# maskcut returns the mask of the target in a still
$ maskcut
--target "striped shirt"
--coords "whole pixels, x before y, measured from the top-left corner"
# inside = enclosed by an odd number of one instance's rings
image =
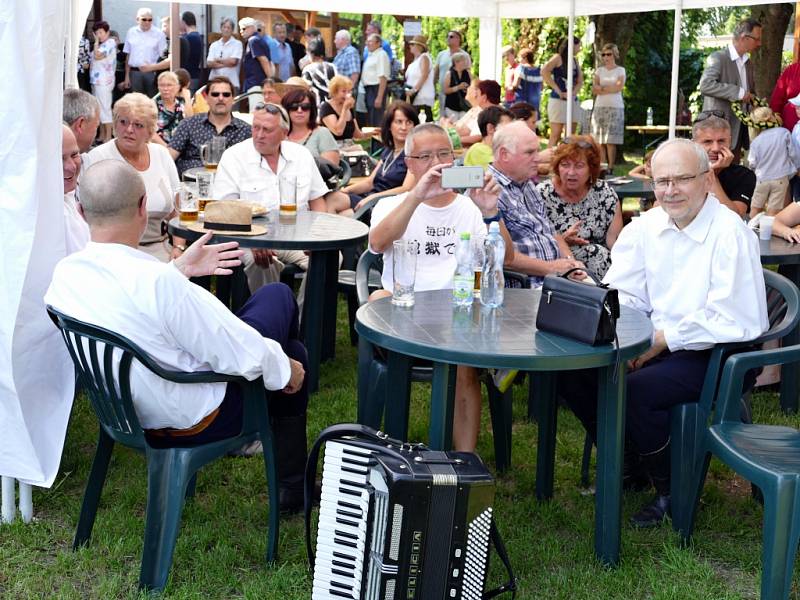
[[[558,259],[560,255],[559,249],[555,238],[556,232],[547,215],[547,210],[533,183],[529,179],[522,184],[515,182],[490,164],[489,169],[501,188],[498,205],[503,215],[504,222],[517,251],[533,258],[546,261]],[[531,275],[530,279],[532,286],[541,287],[544,277]]]

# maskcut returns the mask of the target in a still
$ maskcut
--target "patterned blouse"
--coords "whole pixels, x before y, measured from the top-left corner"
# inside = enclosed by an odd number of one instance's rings
[[[156,101],[158,111],[157,122],[157,134],[167,143],[169,143],[173,133],[177,126],[184,118],[184,99],[181,97],[176,97],[175,107],[174,111],[169,111],[164,105],[160,97]]]
[[[613,188],[599,179],[589,190],[585,197],[577,203],[571,203],[563,200],[557,193],[551,180],[539,184],[537,188],[547,208],[549,218],[558,233],[562,234],[579,219],[582,223],[578,235],[590,242],[586,245],[574,245],[570,247],[575,258],[582,261],[595,276],[602,279],[610,265],[610,251],[606,245],[606,237],[614,217],[619,200]]]

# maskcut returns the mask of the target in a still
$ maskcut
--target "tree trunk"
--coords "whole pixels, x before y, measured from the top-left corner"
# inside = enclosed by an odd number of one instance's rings
[[[624,14],[612,14],[600,15],[592,18],[596,28],[595,41],[595,61],[597,65],[601,64],[599,57],[601,48],[607,43],[612,43],[616,44],[619,50],[620,56],[617,62],[623,65],[625,57],[630,46],[635,25],[638,18],[638,13],[626,13]]]
[[[763,26],[761,48],[752,55],[755,77],[755,85],[758,96],[768,99],[781,71],[781,62],[783,43],[790,19],[793,13],[793,5],[788,3],[777,3],[754,6],[752,14]]]

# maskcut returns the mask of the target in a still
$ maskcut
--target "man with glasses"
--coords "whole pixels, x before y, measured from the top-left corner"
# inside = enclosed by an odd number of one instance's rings
[[[213,187],[213,198],[218,199],[239,199],[262,206],[269,211],[278,210],[281,191],[287,184],[295,189],[297,211],[310,210],[326,212],[325,195],[329,191],[309,150],[301,145],[286,139],[289,131],[289,118],[283,106],[267,103],[258,103],[253,110],[252,140],[246,140],[228,148],[224,153],[219,163]],[[243,263],[251,292],[277,279],[284,263],[292,263],[305,271],[308,267],[308,256],[301,250],[285,250],[254,249],[245,252]],[[304,297],[302,286],[298,298]]]
[[[731,130],[729,122],[724,117],[724,113],[716,108],[698,114],[692,129],[692,140],[705,149],[710,163],[711,193],[723,204],[742,217],[748,214],[756,183],[755,173],[746,167],[738,164],[734,164],[734,154],[731,150]]]
[[[583,263],[574,259],[568,245],[561,235],[556,232],[547,215],[547,209],[530,178],[537,172],[539,143],[538,138],[524,122],[516,121],[499,127],[492,138],[493,164],[488,168],[500,186],[499,206],[514,245],[514,253],[510,268],[529,275],[532,286],[541,287],[544,276],[550,273],[562,273],[574,268],[584,268]],[[585,279],[585,274],[576,272],[576,277]]]
[[[452,30],[448,32],[446,40],[447,48],[438,53],[434,62],[434,81],[438,82],[439,92],[439,101],[440,111],[445,105],[444,80],[452,65],[452,56],[458,52],[462,52],[466,55],[467,61],[466,68],[469,72],[471,68],[471,58],[468,53],[462,49],[462,34],[458,31]]]
[[[165,34],[161,31],[152,27],[153,16],[150,8],[142,7],[137,12],[137,26],[130,28],[127,33],[124,44],[123,51],[126,55],[125,70],[125,78],[121,84],[122,88],[143,93],[149,97],[154,96],[157,90],[155,71],[143,72],[140,68],[147,65],[154,65],[159,63],[160,58],[167,48],[167,40]]]
[[[244,121],[232,116],[234,89],[232,82],[226,77],[219,76],[209,80],[205,94],[209,107],[209,112],[195,115],[180,122],[170,139],[168,150],[175,161],[179,174],[188,169],[203,166],[199,148],[210,141],[213,136],[223,136],[227,139],[226,147],[230,147],[251,137],[251,127]]]
[[[659,204],[623,229],[611,251],[611,266],[603,281],[619,291],[619,303],[649,315],[654,331],[651,348],[627,365],[626,449],[636,451],[656,490],[656,498],[631,517],[635,527],[658,526],[670,512],[670,407],[699,400],[711,349],[717,344],[753,340],[768,329],[765,291],[757,238],[738,217],[711,194],[712,177],[708,156],[701,146],[682,138],[663,143],[652,157],[653,185]],[[596,440],[597,411],[597,380],[595,371],[580,371],[558,379],[559,391],[591,436]]]
[[[731,44],[725,49],[712,53],[706,61],[706,66],[699,83],[699,90],[703,96],[703,111],[715,109],[723,112],[723,117],[729,122],[732,136],[732,148],[734,155],[734,163],[738,164],[741,154],[741,150],[749,148],[749,139],[747,129],[732,112],[731,103],[740,100],[744,106],[744,114],[749,113],[749,106],[755,94],[754,72],[752,62],[748,60],[748,54],[758,49],[761,45],[762,25],[756,20],[751,18],[740,21],[735,27]]]
[[[240,34],[245,44],[245,49],[243,61],[244,79],[242,90],[249,93],[253,88],[258,87],[265,78],[274,76],[274,66],[271,61],[271,54],[267,43],[258,35],[256,27],[257,21],[250,17],[245,17],[239,21]]]
[[[471,191],[470,198],[441,187],[441,170],[452,164],[453,156],[451,141],[445,130],[432,122],[416,126],[408,135],[405,142],[406,162],[417,183],[409,192],[382,199],[372,211],[369,245],[371,251],[384,254],[384,267],[382,277],[383,290],[375,293],[373,298],[388,295],[393,286],[392,265],[393,242],[397,240],[415,240],[419,245],[414,291],[449,289],[453,288],[453,275],[457,264],[455,250],[461,233],[469,232],[473,238],[486,237],[487,223],[499,221],[506,248],[505,263],[509,262],[513,254],[512,244],[498,210],[498,187],[490,175],[486,175],[484,188]],[[475,368],[459,366],[457,370],[454,413],[453,438],[455,450],[471,451],[475,449],[480,422],[481,400],[480,382]]]

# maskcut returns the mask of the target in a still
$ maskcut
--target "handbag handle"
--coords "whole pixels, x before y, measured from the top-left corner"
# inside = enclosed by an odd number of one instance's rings
[[[584,267],[574,267],[563,273],[558,275],[559,277],[567,279],[570,274],[578,271],[582,271],[588,275],[597,286],[603,288],[607,288],[609,284],[606,284],[601,281],[593,274],[589,270]]]

